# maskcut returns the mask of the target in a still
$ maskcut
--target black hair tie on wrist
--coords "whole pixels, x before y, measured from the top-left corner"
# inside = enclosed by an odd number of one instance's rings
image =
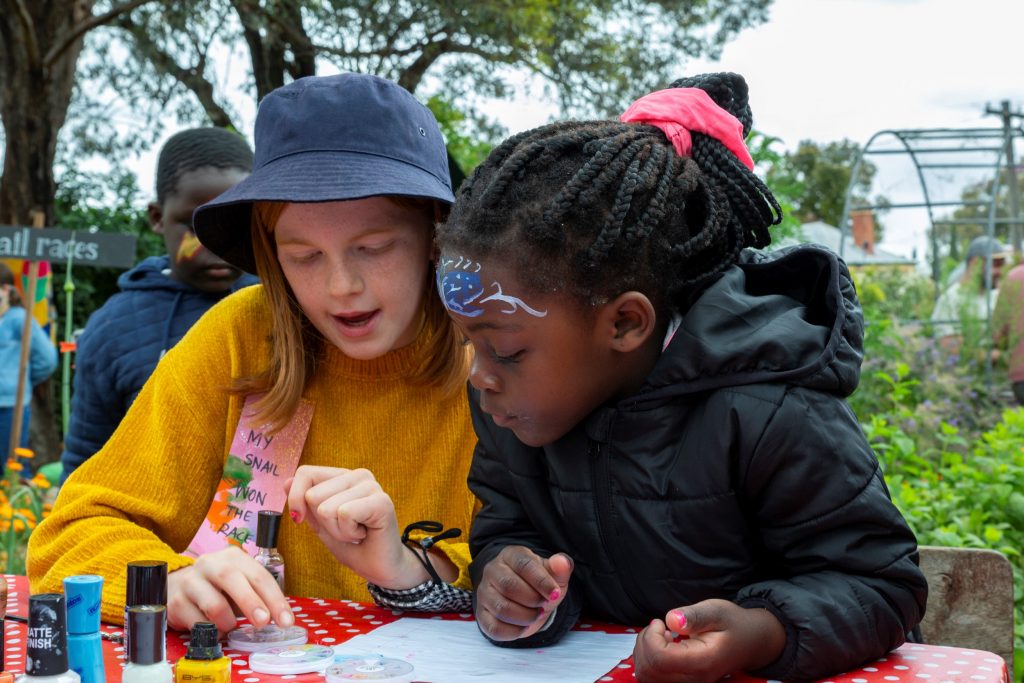
[[[400,540],[411,550],[418,561],[422,564],[434,583],[440,584],[444,583],[437,573],[429,559],[428,550],[435,545],[438,541],[455,538],[461,535],[461,529],[455,528],[444,530],[444,525],[436,521],[426,520],[412,523],[406,526]],[[425,536],[417,541],[410,538],[410,534],[415,531],[423,531],[434,535]]]

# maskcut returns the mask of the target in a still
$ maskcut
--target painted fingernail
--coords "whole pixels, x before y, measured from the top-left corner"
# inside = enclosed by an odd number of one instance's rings
[[[686,627],[687,620],[684,614],[680,611],[674,611],[673,613],[677,618],[679,622],[679,629]]]
[[[291,511],[290,513],[291,519],[292,517],[293,522],[297,524],[301,522],[301,516],[299,512],[295,511]]]
[[[266,624],[269,620],[269,612],[262,608],[257,608],[253,614],[253,621],[259,624]]]
[[[550,601],[554,601],[558,599],[560,596],[560,591],[556,589],[551,592],[549,599]]]
[[[539,608],[539,613],[542,617],[546,612],[546,610],[543,606]]]

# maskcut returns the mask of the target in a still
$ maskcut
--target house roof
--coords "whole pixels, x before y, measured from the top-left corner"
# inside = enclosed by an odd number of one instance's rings
[[[915,265],[915,261],[910,258],[890,253],[876,248],[873,254],[869,254],[862,248],[853,243],[852,237],[848,234],[843,237],[839,228],[821,221],[812,221],[801,225],[802,238],[787,237],[773,243],[771,249],[781,248],[798,244],[809,243],[822,245],[839,254],[841,237],[843,242],[842,257],[849,266],[864,265]]]

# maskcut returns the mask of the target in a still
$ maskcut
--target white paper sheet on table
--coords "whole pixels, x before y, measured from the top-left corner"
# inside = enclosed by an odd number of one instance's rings
[[[407,661],[415,667],[414,680],[435,683],[459,683],[466,681],[496,683],[592,683],[611,670],[623,659],[632,654],[636,634],[609,634],[601,632],[571,631],[557,645],[532,649],[511,649],[494,646],[481,635],[475,622],[431,619],[405,618],[356,637],[334,647],[339,654],[365,655],[376,654]]]

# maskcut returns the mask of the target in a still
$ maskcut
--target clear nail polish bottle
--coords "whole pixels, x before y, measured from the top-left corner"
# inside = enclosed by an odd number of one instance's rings
[[[284,576],[285,566],[283,557],[277,550],[277,541],[281,523],[282,513],[269,510],[261,510],[258,514],[256,544],[258,549],[255,559],[269,571],[274,577],[281,589],[284,590]]]

